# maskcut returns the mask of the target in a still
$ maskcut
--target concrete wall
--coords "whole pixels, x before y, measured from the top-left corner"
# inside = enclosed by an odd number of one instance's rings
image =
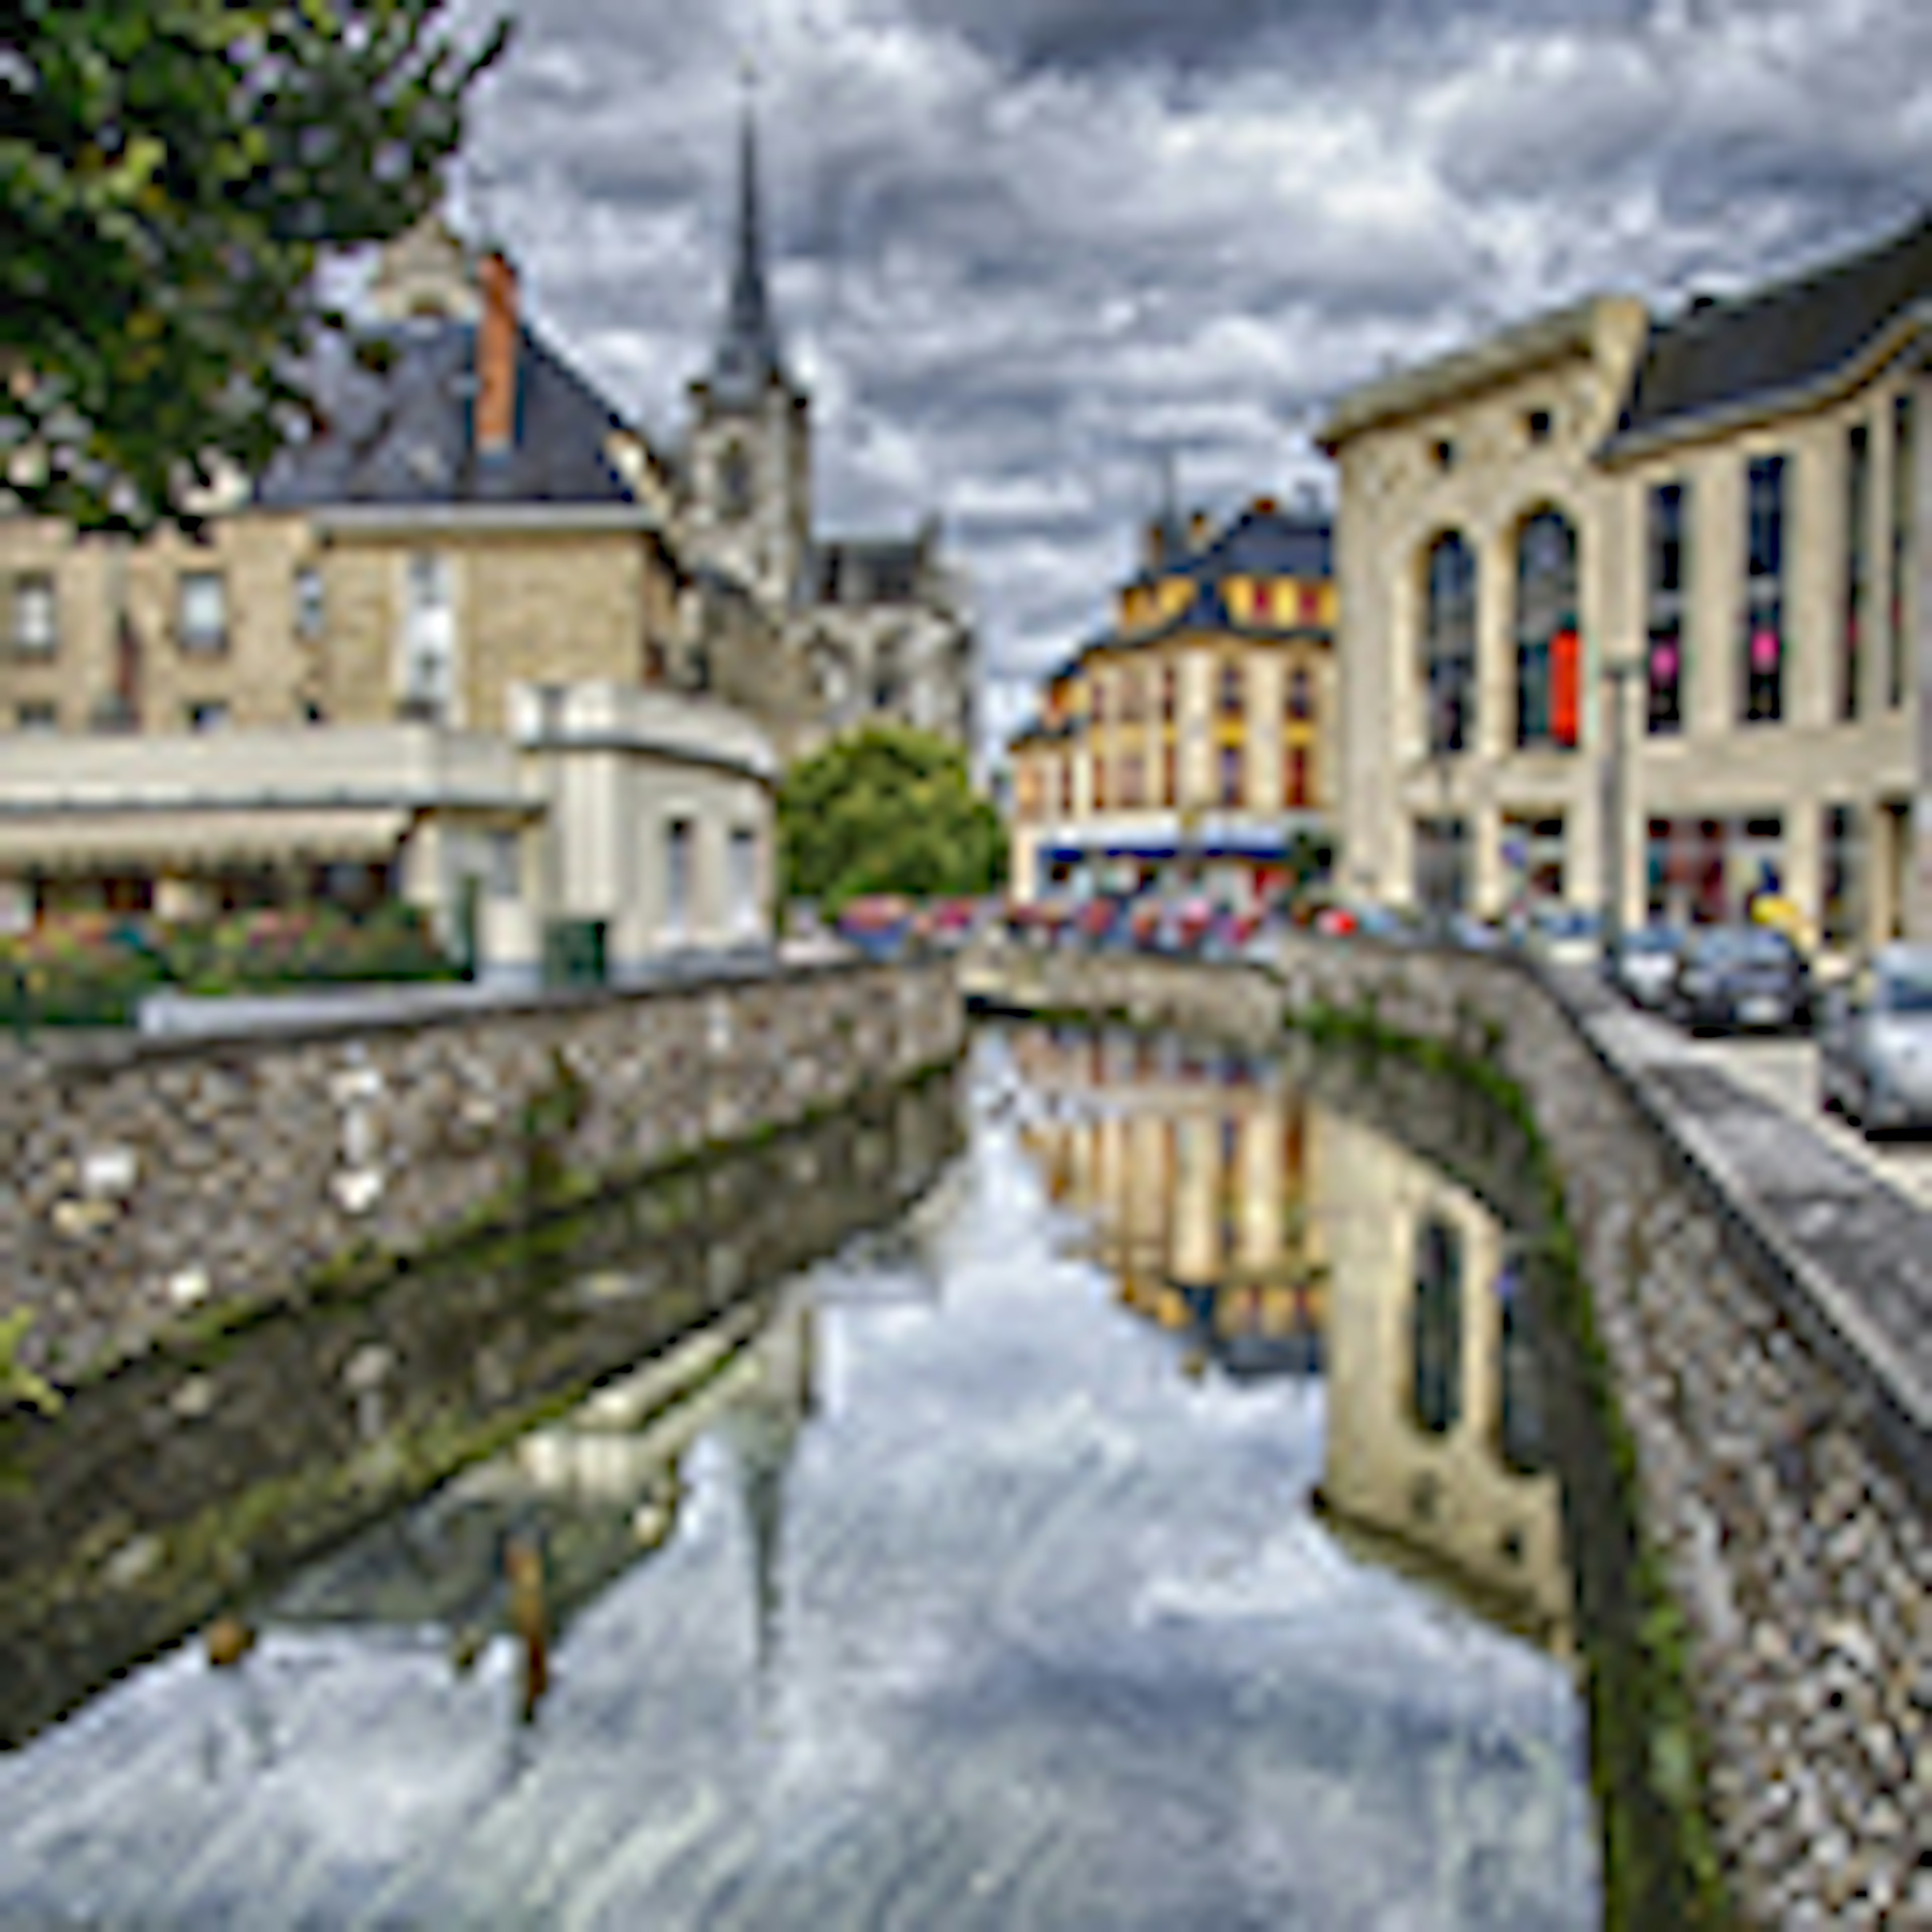
[[[545,1201],[567,1180],[616,1182],[684,1151],[794,1119],[953,1054],[962,1022],[950,965],[940,962],[896,968],[834,964],[636,993],[555,996],[482,1012],[444,1010],[408,1022],[314,1030],[302,1036],[136,1042],[101,1049],[10,1049],[0,1085],[0,1146],[11,1186],[0,1198],[0,1246],[10,1257],[4,1304],[34,1311],[26,1356],[64,1381],[140,1350],[189,1311],[278,1297],[356,1250],[418,1252],[488,1204],[514,1214],[535,1186]]]
[[[1294,937],[1273,973],[1120,957],[1028,955],[1008,986],[1022,999],[1274,1036],[1288,1008],[1355,1008],[1372,997],[1381,1023],[1402,1034],[1487,1053],[1524,1092],[1562,1174],[1567,1210],[1638,1459],[1642,1516],[1693,1630],[1692,1679],[1718,1756],[1711,1797],[1723,1853],[1749,1923],[1857,1926],[1932,1922],[1932,1880],[1916,1861],[1932,1804],[1932,1704],[1926,1605],[1932,1598],[1932,1219],[1810,1132],[1690,1056],[1671,1030],[1611,1002],[1586,981],[1539,978],[1514,960],[1403,951]]]

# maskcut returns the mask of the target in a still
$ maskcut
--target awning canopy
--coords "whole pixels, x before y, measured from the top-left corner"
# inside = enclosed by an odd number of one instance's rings
[[[409,829],[412,814],[407,808],[365,807],[239,809],[184,808],[147,810],[54,811],[0,816],[0,873],[12,874],[114,869],[192,872],[233,864],[386,860],[392,856]]]

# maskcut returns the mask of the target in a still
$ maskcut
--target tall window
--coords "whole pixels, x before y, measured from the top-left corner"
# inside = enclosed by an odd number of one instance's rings
[[[297,636],[306,642],[320,639],[326,626],[323,583],[320,571],[312,566],[304,566],[296,572],[294,580],[295,626]]]
[[[1893,416],[1893,458],[1889,567],[1889,617],[1887,669],[1887,704],[1894,708],[1904,704],[1908,634],[1908,585],[1916,499],[1914,421],[1912,398],[1901,394],[1894,398]]]
[[[404,707],[410,714],[439,721],[447,715],[454,688],[454,616],[448,560],[435,551],[411,554],[406,566],[402,698]]]
[[[1162,754],[1162,794],[1157,802],[1167,808],[1178,808],[1180,802],[1178,794],[1178,747],[1171,740],[1163,746]]]
[[[1238,719],[1243,714],[1243,682],[1241,664],[1235,659],[1228,659],[1221,664],[1218,688],[1218,710],[1223,718]]]
[[[731,829],[728,850],[728,880],[733,928],[740,938],[756,935],[760,924],[757,881],[757,835],[753,829],[741,826]]]
[[[1648,597],[1647,728],[1653,735],[1673,733],[1682,730],[1685,623],[1688,588],[1688,491],[1684,483],[1672,482],[1654,487],[1650,494]]]
[[[1427,707],[1427,744],[1432,754],[1469,749],[1474,733],[1476,681],[1476,572],[1474,554],[1461,536],[1451,532],[1438,538],[1428,554],[1424,658],[1424,696]]]
[[[1845,523],[1844,557],[1844,626],[1838,714],[1842,720],[1852,720],[1858,716],[1868,594],[1868,530],[1870,511],[1870,434],[1868,424],[1853,424],[1847,432],[1845,462]]]
[[[676,818],[667,822],[664,836],[665,884],[664,928],[665,937],[674,941],[683,940],[688,934],[692,905],[692,869],[693,824],[688,819]]]
[[[1544,1465],[1541,1378],[1525,1281],[1518,1263],[1506,1262],[1493,1286],[1498,1313],[1496,1425],[1496,1444],[1504,1466],[1518,1475],[1536,1473]]]
[[[1171,663],[1163,664],[1159,671],[1160,716],[1163,722],[1172,723],[1175,713],[1176,676],[1174,667]]]
[[[1411,1414],[1418,1428],[1432,1435],[1445,1435],[1455,1426],[1460,1414],[1462,1310],[1462,1256],[1460,1236],[1445,1222],[1432,1216],[1420,1224],[1416,1239],[1412,1325]]]
[[[1747,476],[1746,581],[1743,646],[1741,715],[1744,722],[1777,722],[1781,718],[1785,648],[1784,580],[1786,545],[1786,458],[1780,454],[1751,460]]]
[[[1298,664],[1290,670],[1288,677],[1285,708],[1287,717],[1292,720],[1305,722],[1312,716],[1312,680],[1306,668]]]
[[[14,584],[12,640],[14,651],[24,656],[50,656],[56,651],[58,637],[57,610],[54,580],[47,574],[31,574],[18,577]]]
[[[1096,752],[1091,756],[1091,805],[1094,810],[1097,812],[1106,809],[1108,805],[1108,762],[1104,754]]]
[[[1822,812],[1820,921],[1821,937],[1828,943],[1855,943],[1859,936],[1862,860],[1859,820],[1856,808],[1846,804],[1826,806]]]
[[[1231,745],[1222,747],[1220,753],[1219,800],[1223,807],[1238,808],[1243,802],[1243,754],[1241,747]]]
[[[1296,743],[1286,748],[1284,766],[1284,806],[1289,809],[1304,809],[1310,805],[1310,759],[1307,746]]]
[[[1579,742],[1579,640],[1577,628],[1577,548],[1574,527],[1559,512],[1546,508],[1532,518],[1522,528],[1517,548],[1516,631],[1516,742],[1519,747],[1573,747]]]
[[[752,466],[748,453],[742,443],[734,442],[725,448],[719,466],[720,514],[725,520],[740,523],[750,516],[753,496]]]
[[[219,572],[200,571],[183,573],[178,584],[178,626],[179,644],[184,651],[214,654],[225,650],[226,643],[224,584]]]

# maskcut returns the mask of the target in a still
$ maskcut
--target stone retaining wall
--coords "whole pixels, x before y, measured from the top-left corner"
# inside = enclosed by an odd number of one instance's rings
[[[33,1313],[21,1359],[65,1383],[141,1350],[185,1316],[273,1298],[358,1258],[408,1256],[465,1228],[550,1208],[692,1151],[799,1120],[956,1054],[964,1034],[951,962],[939,960],[896,967],[840,962],[638,992],[554,995],[512,1006],[271,1036],[28,1048],[0,1060],[0,1136],[10,1186],[0,1198],[0,1316],[23,1305]]]
[[[1709,1800],[1729,1882],[1749,1922],[1771,1927],[1932,1928],[1932,1552],[1928,1508],[1932,1385],[1932,1216],[1687,1050],[1671,1029],[1630,1012],[1580,976],[1540,976],[1515,959],[1296,938],[1285,941],[1274,968],[1210,968],[1132,956],[1022,956],[1003,969],[1010,996],[1026,1006],[1120,1012],[1138,1020],[1269,1033],[1282,1012],[1348,1011],[1495,1064],[1523,1094],[1562,1175],[1564,1206],[1637,1459],[1640,1514],[1691,1628],[1691,1684],[1716,1759]]]

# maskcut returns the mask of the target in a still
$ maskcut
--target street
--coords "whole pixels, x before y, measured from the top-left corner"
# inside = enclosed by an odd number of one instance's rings
[[[1921,1204],[1932,1207],[1932,1136],[1884,1140],[1870,1144],[1841,1118],[1823,1113],[1816,1102],[1816,1047],[1810,1039],[1746,1037],[1690,1042],[1694,1054],[1714,1062],[1749,1088],[1815,1125],[1834,1146],[1862,1161]]]

